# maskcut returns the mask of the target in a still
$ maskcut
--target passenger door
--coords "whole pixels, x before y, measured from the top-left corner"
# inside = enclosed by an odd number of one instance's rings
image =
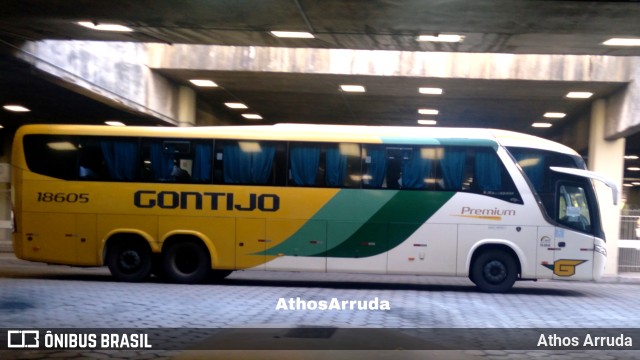
[[[554,267],[555,255],[558,250],[555,238],[556,230],[556,226],[538,226],[538,235],[536,267],[536,279],[550,279],[554,277],[553,273]]]
[[[593,258],[594,252],[593,217],[587,194],[588,180],[578,181],[561,180],[556,183],[556,221],[560,226],[556,227],[555,234],[555,249],[553,269],[553,278],[560,279],[589,280],[593,278]]]
[[[246,270],[266,270],[265,263],[267,259],[265,253],[268,241],[266,237],[265,219],[251,218],[236,218],[236,268]]]

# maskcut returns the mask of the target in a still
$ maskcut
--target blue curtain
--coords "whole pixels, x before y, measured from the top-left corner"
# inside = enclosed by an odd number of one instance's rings
[[[104,160],[111,180],[130,181],[134,180],[135,178],[138,166],[137,162],[138,158],[138,145],[137,141],[129,140],[104,140],[100,142]]]
[[[192,180],[195,182],[207,183],[211,181],[212,155],[212,147],[211,143],[195,143],[194,153],[195,151],[194,157],[192,173]]]
[[[223,160],[224,182],[234,184],[264,184],[268,183],[272,170],[275,151],[275,146],[273,145],[262,143],[253,151],[244,151],[238,143],[231,143],[223,145]]]
[[[341,186],[344,184],[345,178],[347,171],[347,156],[340,153],[339,147],[329,147],[326,152],[326,186]]]
[[[364,146],[369,161],[365,175],[367,177],[363,180],[363,184],[367,187],[376,188],[381,188],[384,182],[386,173],[387,161],[386,151],[385,147],[372,145],[372,146]]]
[[[291,164],[291,174],[294,185],[316,185],[316,180],[320,157],[320,147],[311,145],[292,145],[290,150]]]
[[[464,179],[464,169],[466,158],[466,149],[462,149],[446,148],[442,159],[440,163],[442,168],[444,185],[447,190],[458,190],[462,188],[462,183]]]
[[[273,163],[275,152],[275,146],[263,143],[261,143],[261,151],[251,153],[252,157],[251,174],[251,183],[256,184],[264,184],[268,183],[270,176],[272,172]]]
[[[237,143],[223,145],[223,162],[224,182],[234,184],[243,184],[250,183],[251,179],[251,152],[243,152]]]
[[[422,158],[419,148],[412,151],[404,151],[403,157],[402,176],[402,187],[408,189],[424,189],[427,185],[425,181],[430,176],[432,168],[432,160]]]
[[[173,158],[173,154],[165,152],[162,142],[153,142],[149,144],[150,151],[151,169],[154,181],[170,181],[174,163]]]
[[[499,159],[496,154],[488,151],[478,151],[475,155],[475,166],[477,186],[480,190],[489,191],[499,191],[501,188],[501,167],[499,161]]]
[[[518,152],[514,154],[515,159],[520,165],[534,187],[537,192],[542,192],[544,184],[545,157],[538,154],[532,153],[529,154],[525,153]]]

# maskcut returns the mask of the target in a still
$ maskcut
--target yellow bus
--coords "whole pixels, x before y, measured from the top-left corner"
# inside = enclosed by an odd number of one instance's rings
[[[209,276],[223,278],[234,270],[269,270],[467,276],[484,292],[505,292],[518,280],[548,279],[591,280],[602,276],[606,254],[598,205],[591,179],[606,180],[586,170],[583,160],[576,152],[560,144],[532,136],[500,130],[282,124],[267,126],[181,128],[56,125],[27,125],[18,129],[13,143],[12,166],[15,223],[14,248],[17,258],[45,263],[84,266],[107,266],[116,280],[143,281],[153,275],[178,283],[197,283]]]

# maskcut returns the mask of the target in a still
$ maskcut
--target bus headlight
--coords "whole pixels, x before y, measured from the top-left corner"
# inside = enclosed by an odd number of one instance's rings
[[[604,246],[596,245],[594,247],[594,251],[599,253],[606,257],[607,256],[607,252],[605,247]]]

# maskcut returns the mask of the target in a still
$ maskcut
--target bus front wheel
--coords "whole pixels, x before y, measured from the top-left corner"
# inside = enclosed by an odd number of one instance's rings
[[[516,261],[512,255],[504,251],[495,249],[486,251],[477,256],[471,267],[470,276],[472,280],[478,287],[482,291],[492,293],[502,293],[511,289],[517,278],[517,265]]]
[[[211,269],[209,257],[207,248],[199,242],[193,241],[178,241],[170,245],[163,253],[163,265],[164,273],[168,280],[176,283],[189,284],[201,282],[209,273]]]
[[[151,251],[147,245],[136,241],[118,241],[109,247],[106,260],[107,265],[113,277],[118,280],[130,282],[139,282],[145,280],[150,276],[152,264],[151,259]]]

